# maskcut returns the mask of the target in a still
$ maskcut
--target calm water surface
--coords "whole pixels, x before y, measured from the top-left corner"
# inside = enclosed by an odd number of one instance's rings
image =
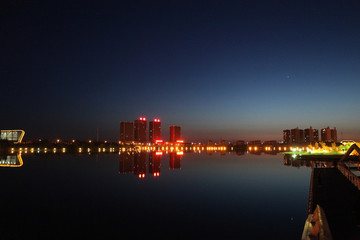
[[[247,154],[239,156],[231,152],[223,156],[216,153],[211,155],[190,153],[180,156],[165,154],[158,156],[149,153],[140,155],[120,155],[115,154],[101,155],[23,155],[24,166],[17,168],[0,168],[0,176],[2,184],[1,198],[0,239],[22,239],[30,237],[56,239],[84,239],[89,237],[101,239],[121,237],[125,239],[141,239],[147,237],[165,239],[253,239],[275,238],[280,239],[300,239],[306,216],[311,170],[307,168],[284,166],[283,155],[255,155]]]

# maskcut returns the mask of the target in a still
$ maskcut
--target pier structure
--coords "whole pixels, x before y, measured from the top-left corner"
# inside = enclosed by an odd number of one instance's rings
[[[360,233],[360,181],[358,175],[353,172],[358,172],[360,164],[359,161],[360,148],[354,144],[349,149],[339,160],[329,159],[328,161],[333,163],[327,168],[312,166],[311,178],[309,191],[308,218],[305,224],[302,239],[332,239],[331,236],[335,239],[359,239]],[[322,212],[323,217],[328,222],[329,230],[331,234],[324,238],[321,237],[321,231],[327,231],[327,227],[320,224],[319,228],[315,227],[316,222],[309,220],[319,206]],[[351,155],[355,150],[357,155]]]

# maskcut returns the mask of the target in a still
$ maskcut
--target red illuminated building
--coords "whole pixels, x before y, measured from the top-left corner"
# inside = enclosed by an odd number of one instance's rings
[[[145,117],[140,117],[139,119],[134,121],[134,140],[140,142],[146,142],[147,140],[147,121]]]
[[[161,123],[160,119],[154,119],[154,120],[149,122],[149,141],[153,143],[159,142],[156,140],[161,140]]]
[[[134,123],[132,122],[120,122],[120,141],[125,142],[135,141],[134,140]]]
[[[181,141],[181,127],[179,126],[170,126],[170,142],[174,142]]]

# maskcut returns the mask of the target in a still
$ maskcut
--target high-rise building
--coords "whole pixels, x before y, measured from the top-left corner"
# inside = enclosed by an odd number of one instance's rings
[[[181,127],[179,126],[170,126],[170,142],[178,142],[176,141],[181,140]]]
[[[331,131],[330,127],[325,128],[321,129],[321,141],[324,142],[329,142],[333,141],[331,139]]]
[[[337,142],[337,130],[335,126],[333,129],[330,129],[330,127],[325,128],[321,129],[321,141],[324,142]]]
[[[290,130],[286,129],[287,130],[283,130],[283,137],[284,143],[290,143],[290,138],[291,134],[290,136]]]
[[[134,121],[134,137],[135,141],[142,142],[146,142],[147,140],[147,121],[145,117],[140,117],[139,119]]]
[[[314,138],[314,142],[319,142],[319,130],[317,129],[313,129],[314,133],[313,134]]]
[[[134,140],[134,123],[132,122],[120,122],[120,141],[125,142],[135,141]]]
[[[161,140],[161,123],[160,119],[154,119],[154,120],[149,122],[149,141],[155,144],[156,140]]]
[[[290,134],[291,135],[290,138],[291,143],[303,143],[304,141],[304,133],[303,129],[299,129],[298,127],[294,129],[291,129]]]
[[[319,141],[318,134],[318,129],[314,129],[310,126],[309,128],[305,129],[304,130],[304,141],[307,143],[312,143],[317,142]]]

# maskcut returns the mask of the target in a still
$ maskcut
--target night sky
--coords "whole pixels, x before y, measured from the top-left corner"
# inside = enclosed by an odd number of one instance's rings
[[[0,108],[0,129],[22,129],[26,131],[25,139],[45,138],[50,139],[94,139],[98,127],[101,140],[119,140],[119,121],[132,121],[143,116],[149,119],[158,118],[162,120],[163,138],[168,139],[168,126],[180,124],[185,141],[228,140],[282,139],[282,130],[295,127],[308,128],[338,127],[338,139],[360,139],[360,1],[148,1],[43,1],[2,1],[0,12]]]

